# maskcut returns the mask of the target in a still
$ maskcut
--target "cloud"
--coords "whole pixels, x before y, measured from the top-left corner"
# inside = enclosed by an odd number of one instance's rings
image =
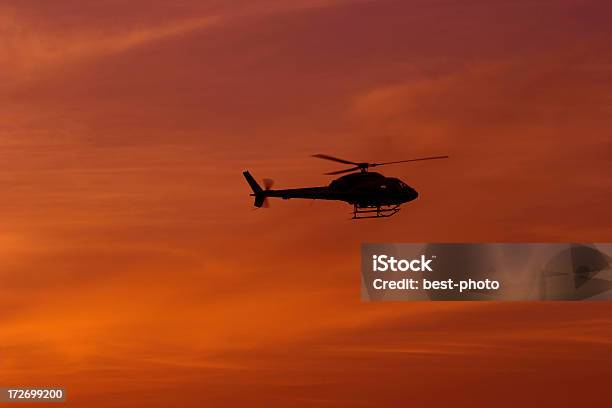
[[[5,75],[11,75],[12,79],[26,79],[59,65],[63,66],[91,58],[123,52],[135,47],[208,27],[219,21],[219,16],[208,16],[163,23],[153,26],[125,28],[121,27],[106,29],[102,27],[94,28],[82,28],[78,30],[46,30],[29,24],[28,20],[16,11],[0,11],[0,22],[3,26],[2,41],[2,50],[0,62],[3,66]]]
[[[444,189],[450,195],[463,197],[456,210],[469,212],[469,217],[477,216],[469,209],[478,207],[481,211],[477,217],[496,217],[487,221],[489,234],[495,222],[507,223],[508,228],[524,225],[526,229],[541,232],[556,223],[561,214],[569,214],[573,233],[584,231],[581,236],[592,236],[605,212],[600,202],[611,199],[611,184],[603,176],[607,172],[604,158],[612,153],[612,147],[603,135],[612,124],[610,113],[612,109],[612,76],[607,68],[611,63],[594,49],[576,49],[552,52],[526,61],[519,60],[475,63],[457,69],[454,73],[428,78],[421,78],[367,90],[354,99],[350,116],[354,129],[365,140],[370,139],[374,151],[404,151],[413,156],[443,153],[451,154],[451,161],[436,164],[436,169],[451,167],[462,168],[460,173],[448,174]],[[421,165],[412,171],[423,180],[430,178]],[[594,235],[604,239],[604,227]]]
[[[41,7],[41,12],[35,7],[0,7],[1,38],[0,43],[0,60],[6,80],[18,80],[31,79],[57,66],[64,66],[90,59],[120,53],[158,41],[178,36],[229,22],[239,23],[239,19],[252,16],[295,12],[346,3],[341,0],[298,1],[290,4],[266,1],[252,2],[243,2],[242,7],[232,8],[213,3],[209,4],[187,3],[170,7],[166,4],[151,4],[147,13],[136,13],[137,7],[131,8],[124,4],[111,2],[105,7],[86,7],[75,9],[66,4],[58,2],[56,9]],[[75,18],[75,14],[86,21],[90,19],[90,25]],[[48,19],[56,19],[60,24],[49,24]],[[96,16],[97,11],[103,13],[103,18]]]

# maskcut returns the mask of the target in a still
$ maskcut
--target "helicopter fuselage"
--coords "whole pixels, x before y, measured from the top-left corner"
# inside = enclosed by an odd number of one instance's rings
[[[376,172],[360,172],[348,174],[332,181],[328,186],[275,190],[265,190],[260,193],[264,197],[276,197],[284,199],[311,199],[343,201],[361,208],[366,208],[398,205],[415,200],[419,195],[413,188],[396,178],[388,177]]]

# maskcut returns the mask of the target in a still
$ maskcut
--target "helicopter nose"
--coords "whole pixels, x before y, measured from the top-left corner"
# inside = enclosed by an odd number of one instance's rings
[[[418,196],[419,195],[417,191],[413,189],[409,189],[406,193],[405,195],[407,199],[407,201],[411,201],[415,200]]]

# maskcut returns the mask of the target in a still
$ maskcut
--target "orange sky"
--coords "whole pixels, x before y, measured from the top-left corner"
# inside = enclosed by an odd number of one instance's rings
[[[601,404],[612,372],[612,307],[606,303],[361,303],[359,289],[359,243],[364,242],[489,241],[611,241],[612,26],[610,5],[603,1],[351,1],[347,0],[124,2],[29,1],[4,2],[0,7],[0,333],[0,384],[59,384],[68,387],[70,406],[104,407],[229,406],[368,406],[433,405],[516,406],[520,402],[544,406]],[[270,209],[254,211],[241,171],[248,169],[258,178],[273,177],[278,188],[323,185],[331,179],[320,174],[340,167],[307,156],[322,152],[356,160],[386,161],[449,153],[451,160],[386,168],[385,174],[401,178],[420,192],[420,198],[390,219],[350,223],[346,204],[302,201],[273,201]]]

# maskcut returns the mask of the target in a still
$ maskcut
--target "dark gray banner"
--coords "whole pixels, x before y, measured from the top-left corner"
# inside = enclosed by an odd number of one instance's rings
[[[369,301],[467,300],[612,300],[612,271],[610,265],[612,258],[612,243],[586,243],[580,244],[542,243],[413,243],[409,244],[362,244],[362,299]]]

